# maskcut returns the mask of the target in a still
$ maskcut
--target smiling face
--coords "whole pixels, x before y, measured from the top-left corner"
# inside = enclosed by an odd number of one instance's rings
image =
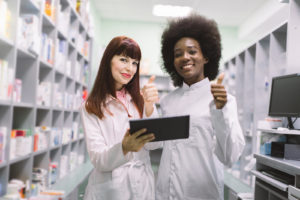
[[[200,47],[200,45],[196,40],[192,38],[184,37],[177,41],[177,42],[174,47],[174,65],[177,72],[184,80],[185,84],[191,85],[204,79],[204,64],[208,63],[207,62],[207,59],[203,56],[202,51]]]
[[[130,58],[130,57],[122,55],[116,55],[112,58],[111,62],[111,66],[112,76],[115,82],[115,86],[116,90],[121,90],[123,86],[129,83],[133,77],[137,70],[138,66],[138,60]]]

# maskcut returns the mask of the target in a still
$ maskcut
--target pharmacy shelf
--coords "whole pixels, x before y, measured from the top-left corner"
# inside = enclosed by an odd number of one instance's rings
[[[64,192],[63,198],[67,198],[78,185],[79,184],[81,184],[88,176],[92,170],[93,169],[93,165],[90,162],[86,162],[86,163],[80,166],[74,170],[71,174],[67,175],[63,178],[57,183],[52,186],[51,189],[58,190],[63,190]]]
[[[12,164],[19,163],[17,162],[23,161],[31,157],[30,153],[29,155],[26,155],[15,158],[9,161],[11,162],[8,163]]]
[[[284,172],[294,175],[300,174],[300,161],[292,160],[288,160],[280,158],[273,157],[265,155],[258,154],[254,154],[254,156],[257,160],[257,162],[267,165]]]
[[[11,105],[11,101],[7,100],[0,100],[0,105],[3,106],[10,106]]]
[[[41,60],[40,61],[40,67],[42,68],[49,69],[53,69],[53,65],[45,61]]]
[[[5,161],[0,164],[0,169],[3,167],[7,166],[7,162]]]
[[[42,18],[43,22],[43,25],[51,28],[55,28],[55,25],[52,19],[50,19],[50,17],[43,13],[42,17],[43,15],[43,20]]]
[[[265,175],[258,171],[254,170],[252,170],[251,173],[258,178],[264,181],[273,186],[282,191],[287,191],[288,187],[288,185],[281,182],[273,179]]]
[[[35,106],[33,104],[20,102],[17,102],[13,104],[14,107],[27,108],[32,108]]]
[[[284,194],[287,192],[284,192],[269,184],[267,184],[259,179],[256,181],[255,190],[256,190],[255,193],[256,193],[260,196],[254,196],[254,199],[271,200],[288,200],[288,198],[287,194]]]
[[[37,156],[46,152],[50,149],[46,148],[45,149],[39,150],[35,152],[33,152],[33,156]]]
[[[66,169],[70,168],[70,155],[75,152],[83,158],[83,164],[77,167],[86,166],[87,156],[84,138],[80,128],[76,129],[72,127],[81,127],[79,109],[82,91],[89,88],[90,74],[85,74],[86,82],[82,83],[85,67],[90,73],[92,45],[93,40],[90,36],[87,18],[80,17],[70,0],[51,0],[46,2],[53,2],[52,7],[45,8],[46,0],[3,0],[7,5],[7,9],[11,14],[9,31],[5,32],[8,36],[0,35],[0,72],[7,73],[8,79],[4,76],[0,76],[0,84],[3,77],[9,86],[6,93],[0,92],[0,127],[6,127],[5,139],[6,145],[0,158],[0,199],[7,193],[7,185],[11,179],[19,179],[25,182],[33,183],[32,169],[36,167],[46,169],[49,173],[49,166],[51,162],[56,162],[58,167],[57,183],[61,181],[60,171],[62,166],[62,157],[67,155]],[[53,139],[50,132],[46,134],[47,148],[37,149],[34,142],[35,127],[48,127],[53,131],[57,130],[60,134],[64,131],[75,132],[79,134],[75,139],[70,138],[69,142],[62,144],[61,139],[56,146],[52,146]],[[21,130],[28,131],[26,136],[27,142],[24,148],[30,150],[25,154],[20,150],[16,156],[12,154],[18,146],[23,144],[11,137],[11,130]],[[18,23],[23,16],[32,18],[33,24],[28,29],[19,27],[24,23]],[[33,39],[20,37],[19,30],[35,30]],[[74,79],[74,64],[79,60],[80,76],[78,81]],[[71,74],[67,76],[65,67],[70,60]],[[88,49],[84,49],[83,45],[77,41],[79,37],[83,38],[83,43],[87,42]],[[60,40],[65,41],[65,50],[60,52],[60,45]],[[1,60],[8,62],[6,68],[2,71]],[[62,98],[59,103],[56,98],[59,94],[55,92],[60,92]],[[82,183],[75,180],[73,184],[73,188]],[[64,100],[66,92],[70,95],[68,101]],[[66,14],[66,18],[57,17],[63,12]],[[8,97],[2,99],[1,95],[11,93]],[[40,84],[48,84],[46,94],[44,86]],[[66,173],[71,176],[73,172],[67,170]],[[47,96],[47,101],[38,99]],[[60,26],[65,19],[66,26]],[[60,63],[58,65],[59,53],[61,53]],[[55,9],[46,14],[49,8]],[[68,32],[72,28],[73,36]],[[57,16],[47,16],[51,13]],[[16,83],[23,87],[18,88]],[[85,4],[86,0],[80,3]]]
[[[280,134],[289,135],[289,137],[299,137],[300,130],[289,130],[285,131],[272,129],[260,129],[258,126],[258,121],[263,120],[268,116],[269,100],[272,77],[295,73],[299,73],[299,56],[294,49],[299,49],[300,45],[299,33],[300,27],[300,15],[299,17],[300,4],[299,0],[290,0],[288,5],[290,10],[288,19],[280,24],[270,32],[265,34],[261,39],[251,44],[246,48],[225,62],[224,67],[226,75],[224,81],[228,92],[236,96],[240,123],[242,127],[246,143],[246,147],[243,152],[239,161],[236,165],[240,171],[239,179],[244,180],[254,180],[252,174],[244,169],[248,162],[245,158],[259,151],[260,145],[260,136],[262,133],[267,134]],[[299,165],[298,161],[289,161],[256,154],[257,165],[270,163],[276,168],[291,174],[295,173],[298,169]],[[263,199],[287,199],[287,195],[270,191],[271,189],[265,190],[265,185],[261,182],[257,182],[255,188],[257,194],[258,200]],[[253,186],[252,182],[248,185]]]
[[[298,187],[299,179],[300,165],[300,161],[292,160],[287,160],[259,154],[254,155],[257,161],[256,166],[256,170],[252,170],[253,176],[254,174],[256,178],[255,187],[255,199],[261,200],[266,199],[272,200],[275,199],[281,199],[286,200],[291,198],[288,198],[288,193],[290,193],[289,188],[294,188]],[[272,176],[262,173],[270,171],[276,172],[282,175],[276,178],[276,174],[270,175]],[[286,180],[290,180],[287,183]]]
[[[13,41],[9,40],[11,39],[3,38],[1,35],[0,38],[0,45],[1,45],[7,48],[12,47],[13,47],[14,43],[13,45]]]
[[[32,60],[36,59],[37,56],[31,53],[27,50],[20,47],[17,48],[18,52],[18,57],[22,59],[32,59]]]
[[[256,130],[266,133],[280,134],[293,135],[300,135],[300,130],[285,130],[269,129],[265,129],[259,128]]]
[[[21,6],[20,6],[24,11],[25,12],[32,13],[36,13],[40,12],[40,6],[38,4],[31,0],[25,0],[21,1]]]

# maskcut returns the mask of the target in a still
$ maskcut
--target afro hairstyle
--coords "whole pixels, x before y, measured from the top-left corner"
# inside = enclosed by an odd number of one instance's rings
[[[219,63],[221,56],[221,39],[219,31],[216,22],[213,20],[208,19],[200,15],[193,14],[184,18],[179,18],[169,22],[162,35],[161,42],[161,51],[162,55],[163,63],[162,69],[170,75],[173,82],[174,86],[182,86],[183,82],[183,78],[178,74],[174,66],[174,46],[181,38],[186,37],[192,38],[196,40],[199,44],[201,48],[202,52],[204,56],[208,61],[204,66],[204,76],[209,78],[209,80],[214,80],[218,74],[219,68]]]

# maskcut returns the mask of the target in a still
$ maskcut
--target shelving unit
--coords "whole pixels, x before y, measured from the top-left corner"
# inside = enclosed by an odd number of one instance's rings
[[[14,101],[13,92],[4,99],[0,99],[0,127],[6,127],[6,141],[4,158],[0,165],[0,198],[6,194],[8,184],[11,179],[19,179],[25,182],[28,181],[31,186],[32,182],[33,176],[32,169],[38,167],[49,171],[50,162],[54,162],[58,163],[58,177],[56,182],[60,182],[62,179],[60,167],[62,166],[61,159],[63,155],[67,156],[67,163],[71,163],[70,162],[72,152],[76,153],[74,162],[80,164],[77,160],[81,156],[82,167],[86,166],[85,176],[87,176],[91,168],[87,163],[87,156],[85,144],[80,124],[80,116],[78,108],[81,102],[82,91],[88,89],[90,76],[92,41],[87,24],[86,18],[85,18],[77,12],[73,0],[0,0],[6,2],[7,7],[11,14],[11,20],[9,30],[9,37],[0,34],[0,60],[5,60],[8,64],[8,68],[12,74],[11,78],[10,87],[15,88],[14,80],[18,79],[22,81],[22,90],[19,102]],[[65,144],[62,144],[61,140],[54,146],[50,143],[52,133],[48,133],[47,138],[48,142],[47,147],[34,152],[34,139],[35,127],[41,127],[43,126],[49,127],[53,130],[62,130],[67,127],[73,134]],[[41,41],[36,53],[32,48],[27,48],[22,45],[18,33],[21,27],[19,18],[25,15],[35,16],[38,21],[38,29],[36,41]],[[12,146],[11,131],[14,129],[24,129],[29,130],[30,134],[28,137],[30,153],[12,159],[10,153]],[[50,83],[49,97],[48,101],[38,102],[39,88],[39,83],[46,82]],[[42,50],[43,43],[42,40],[43,34],[52,39],[53,50],[46,55],[49,59],[45,59]],[[55,10],[50,18],[44,11],[48,9],[44,6],[46,1],[51,3]],[[62,53],[65,58],[59,60],[59,53],[56,47],[63,48]],[[70,177],[75,170],[71,171],[69,164],[66,167],[66,172]],[[82,179],[79,183],[73,182],[73,189],[81,183]],[[66,192],[66,197],[74,191],[70,190]],[[55,185],[48,185],[48,189],[55,188]],[[64,45],[60,45],[59,40],[65,41]],[[58,95],[59,91],[62,99],[57,99]],[[62,18],[62,11],[66,17]],[[47,96],[43,91],[42,96]],[[66,24],[62,25],[63,19]]]
[[[261,132],[268,133],[279,134],[294,135],[299,135],[300,137],[300,130],[284,130],[270,129],[266,129],[258,128],[257,130]]]
[[[262,200],[262,199],[277,200],[281,200],[294,199],[289,196],[292,196],[298,200],[300,197],[300,191],[299,187],[300,181],[300,161],[294,160],[287,160],[282,158],[278,158],[266,155],[259,154],[255,154],[256,161],[257,161],[255,170],[252,170],[252,174],[256,177],[255,188],[255,199]],[[265,171],[271,171],[277,171],[277,173],[284,174],[287,180],[292,178],[292,182],[286,183],[285,179],[279,180],[275,177],[269,176],[263,173]]]
[[[257,178],[254,184],[254,176],[250,173],[249,166],[256,157],[256,169],[266,161],[265,165],[272,167],[271,162],[275,168],[278,163],[268,157],[259,156],[260,138],[261,133],[283,134],[290,135],[298,135],[298,131],[292,131],[288,132],[275,130],[258,129],[258,121],[265,119],[268,115],[270,88],[272,77],[288,74],[299,73],[299,55],[295,51],[299,49],[300,41],[299,37],[300,21],[300,0],[289,0],[290,15],[288,20],[281,24],[275,29],[237,55],[225,62],[224,67],[226,75],[224,81],[229,92],[236,96],[238,107],[239,118],[246,141],[246,146],[242,155],[238,163],[232,168],[236,169],[228,171],[234,171],[235,176],[248,185],[254,187],[255,183],[255,193],[259,195],[254,199],[289,199],[286,190],[284,194],[280,192],[276,192],[278,188],[268,185],[265,180],[258,178],[257,173],[254,173]],[[288,169],[289,161],[281,160],[282,164]],[[297,184],[293,186],[299,189],[299,180]],[[289,174],[293,172],[277,169],[280,171],[284,171]],[[255,158],[252,158],[251,154],[255,154]],[[298,174],[296,179],[298,180]]]

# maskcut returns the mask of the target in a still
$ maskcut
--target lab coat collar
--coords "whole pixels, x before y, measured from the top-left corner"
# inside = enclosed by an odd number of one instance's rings
[[[105,104],[108,104],[110,101],[115,100],[120,101],[116,99],[118,98],[113,97],[112,95],[108,95],[108,96],[105,101]],[[126,98],[129,103],[132,99],[131,95],[126,91],[126,97],[124,98]]]
[[[182,88],[184,91],[193,90],[194,90],[202,87],[208,84],[209,84],[209,80],[210,79],[206,78],[202,80],[191,85],[192,86],[187,85],[184,81],[183,84]]]

